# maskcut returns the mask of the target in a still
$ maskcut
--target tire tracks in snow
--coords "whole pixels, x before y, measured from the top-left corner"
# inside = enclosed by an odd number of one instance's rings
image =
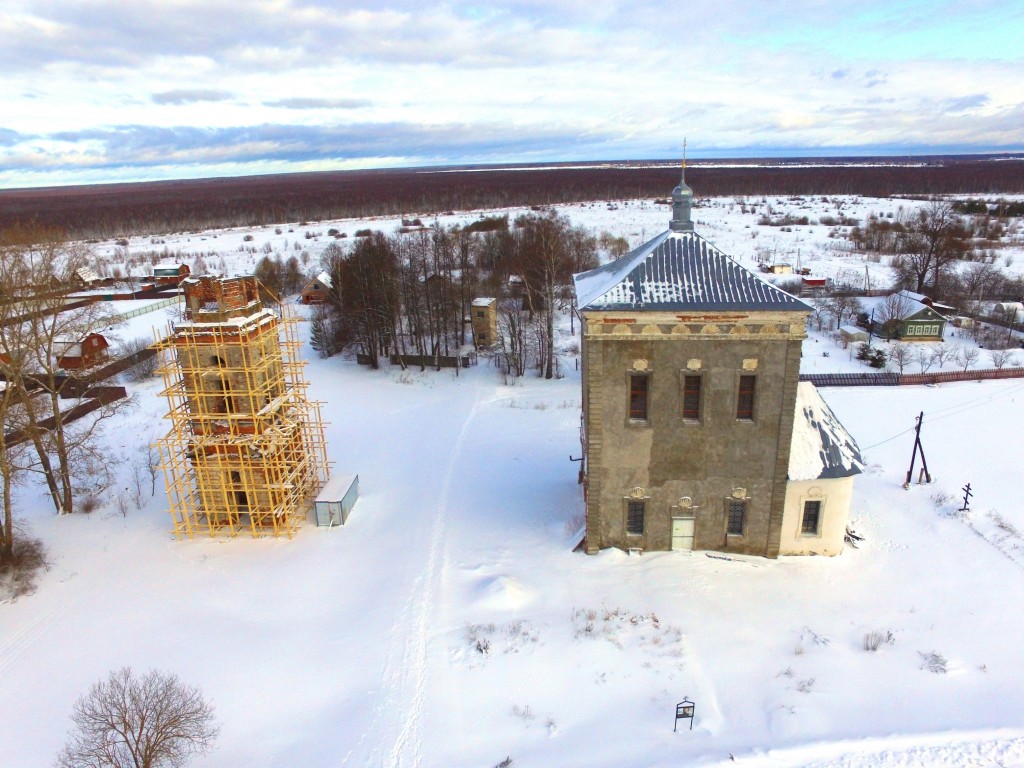
[[[0,645],[0,679],[6,678],[8,672],[29,648],[33,646],[38,640],[46,635],[48,630],[66,611],[71,601],[67,591],[63,591],[54,604]]]
[[[392,628],[392,641],[387,654],[383,676],[371,725],[364,737],[372,739],[375,744],[366,765],[384,768],[418,768],[423,765],[421,726],[426,695],[428,648],[431,620],[438,602],[438,593],[446,557],[445,524],[446,513],[452,489],[463,453],[466,436],[481,404],[481,390],[478,390],[471,406],[462,423],[444,468],[438,500],[433,509],[426,560],[422,571],[413,583],[407,599]],[[358,751],[358,745],[346,756],[343,765]]]
[[[0,680],[4,679],[20,658],[55,626],[74,605],[77,590],[82,588],[79,582],[73,587],[66,586],[68,582],[89,566],[89,562],[77,562],[77,569],[61,580],[49,579],[37,587],[36,592],[21,599],[37,601],[48,600],[53,603],[16,632],[7,638],[0,630]],[[117,584],[123,579],[131,579],[135,574],[128,560],[121,560],[115,568],[105,570],[103,578],[108,584]],[[129,535],[126,551],[135,551],[132,542],[143,540],[143,531],[137,530]]]

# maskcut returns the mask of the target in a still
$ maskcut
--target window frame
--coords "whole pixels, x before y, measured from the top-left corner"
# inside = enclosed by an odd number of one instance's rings
[[[700,424],[703,420],[703,400],[704,396],[703,377],[703,373],[692,371],[684,371],[682,374],[681,391],[681,417],[683,422],[687,424]],[[688,414],[687,405],[688,389],[688,383],[693,379],[696,383],[696,415]]]
[[[646,529],[646,510],[647,498],[640,499],[630,498],[625,498],[624,521],[624,529],[627,537],[640,537],[645,535]],[[639,531],[633,529],[637,526],[633,525],[635,521],[634,517],[635,508],[638,508],[639,520]]]
[[[650,422],[650,409],[651,375],[650,371],[629,371],[627,375],[627,403],[626,416],[627,424],[637,426],[647,426]],[[641,394],[634,391],[634,381],[642,380],[645,382],[642,394],[643,400],[643,416],[634,415],[634,396]]]
[[[822,521],[823,517],[824,503],[822,499],[804,499],[801,512],[799,536],[803,537],[814,538],[820,538],[822,529]],[[807,530],[808,505],[816,505],[815,518],[815,526],[813,531]]]
[[[758,375],[749,373],[740,373],[737,378],[735,406],[735,421],[751,423],[756,421],[757,411],[757,391]],[[740,410],[745,396],[744,387],[745,380],[751,382],[751,390],[749,394],[749,416],[746,409]]]
[[[727,498],[725,503],[726,533],[727,537],[741,538],[745,535],[749,509],[749,499]],[[733,530],[733,505],[741,507],[740,518],[740,528],[739,533]]]

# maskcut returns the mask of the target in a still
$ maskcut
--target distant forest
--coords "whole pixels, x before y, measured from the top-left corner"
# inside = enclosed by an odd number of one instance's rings
[[[638,163],[579,164],[517,165],[513,170],[479,167],[399,169],[292,174],[0,191],[0,230],[18,223],[34,222],[64,231],[69,238],[96,239],[230,227],[389,215],[432,215],[451,211],[518,206],[536,206],[585,201],[668,197],[679,178],[679,170]],[[1024,193],[1024,156],[974,156],[716,161],[689,165],[686,180],[698,196],[811,195],[918,196],[965,193],[987,196]]]

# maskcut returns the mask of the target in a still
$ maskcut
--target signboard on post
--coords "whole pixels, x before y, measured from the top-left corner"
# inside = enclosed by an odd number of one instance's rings
[[[684,700],[676,705],[676,710],[674,728],[675,733],[677,730],[679,719],[689,719],[690,723],[689,730],[692,731],[695,707],[695,703],[684,697]]]

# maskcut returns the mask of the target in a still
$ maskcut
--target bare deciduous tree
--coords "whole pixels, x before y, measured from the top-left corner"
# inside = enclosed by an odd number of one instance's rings
[[[970,366],[977,362],[980,356],[980,351],[974,347],[961,346],[955,355],[955,359],[958,365],[962,366],[964,372],[966,372]]]
[[[931,350],[924,348],[918,348],[914,357],[919,367],[922,374],[927,373],[935,363],[936,359],[934,354]]]
[[[558,287],[568,283],[573,273],[597,267],[595,238],[580,227],[573,227],[565,217],[554,213],[544,215],[534,214],[517,217],[516,223],[517,264],[526,288],[526,297],[531,316],[536,312],[540,313],[544,333],[538,336],[538,369],[545,378],[552,379],[555,373],[554,320]]]
[[[159,358],[155,349],[151,350],[152,341],[142,336],[122,343],[118,351],[118,358],[134,357],[137,361],[124,372],[130,381],[139,382],[146,380],[154,376],[159,366]]]
[[[80,341],[89,332],[109,326],[112,312],[102,301],[70,308],[66,305],[67,286],[73,285],[73,276],[89,259],[88,251],[64,242],[57,233],[37,228],[27,228],[0,233],[0,294],[18,299],[0,302],[0,349],[7,386],[16,392],[25,417],[25,430],[38,458],[32,468],[43,475],[56,510],[62,513],[72,512],[76,488],[106,476],[107,459],[97,441],[101,424],[112,415],[134,404],[132,398],[107,402],[88,417],[70,424],[62,413],[60,392],[67,382],[58,362],[62,342]]]
[[[873,331],[879,335],[883,335],[890,341],[897,333],[900,320],[904,319],[909,313],[913,306],[911,300],[900,293],[892,293],[878,305],[874,313],[873,322],[881,329]]]
[[[155,490],[161,467],[161,458],[159,448],[151,442],[148,444],[140,447],[139,451],[143,458],[143,465],[151,485],[151,497],[155,495]]]
[[[863,311],[863,306],[861,302],[857,297],[849,296],[832,296],[824,299],[826,311],[835,318],[837,327],[842,326],[846,320],[851,320],[857,316],[857,314]]]
[[[206,754],[210,751],[219,732],[211,705],[205,701],[198,688],[186,685],[175,675],[152,670],[139,679],[128,666],[110,674],[107,680],[94,684],[88,693],[75,703],[72,715],[75,729],[55,763],[56,768],[156,768],[184,766],[193,756]]]
[[[526,329],[534,322],[529,320],[527,313],[522,309],[516,300],[507,300],[504,306],[500,309],[498,321],[498,342],[505,375],[511,376],[513,380],[524,375],[527,366],[528,356],[528,342],[529,336]]]
[[[989,354],[992,364],[997,370],[1001,370],[1008,365],[1015,365],[1016,361],[1016,356],[1014,351],[1010,349],[1001,349],[997,350],[990,350]]]
[[[947,343],[942,343],[933,348],[933,356],[939,368],[943,366],[947,360],[953,360],[955,357],[955,351],[952,346],[945,344]]]
[[[929,286],[934,291],[936,296],[941,295],[942,282],[952,263],[963,256],[969,248],[966,229],[962,226],[959,218],[948,203],[936,201],[902,219],[901,223],[903,231],[897,242],[898,255],[892,262],[902,283],[919,293]]]
[[[893,342],[890,346],[889,359],[892,364],[896,365],[899,373],[903,375],[905,367],[909,364],[911,358],[911,349],[909,345],[903,342]]]

